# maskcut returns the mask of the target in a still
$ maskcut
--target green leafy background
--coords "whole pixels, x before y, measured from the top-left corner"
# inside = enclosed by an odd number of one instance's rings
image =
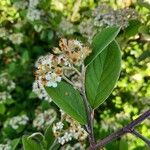
[[[11,91],[7,89],[7,85],[0,84],[0,93],[5,91],[12,96],[11,97],[7,97],[4,103],[0,103],[0,143],[3,144],[9,143],[14,150],[18,150],[22,148],[22,137],[24,134],[24,141],[30,135],[35,132],[40,132],[44,133],[46,129],[38,129],[33,126],[33,121],[35,118],[35,111],[39,106],[42,111],[53,108],[58,114],[57,118],[59,121],[59,108],[53,103],[49,103],[38,98],[32,91],[32,84],[34,80],[34,63],[39,56],[51,51],[52,47],[57,46],[60,37],[75,38],[87,43],[88,39],[79,31],[78,26],[80,23],[85,21],[92,17],[91,12],[98,4],[104,2],[103,0],[96,1],[92,0],[83,0],[79,7],[79,11],[72,16],[76,0],[45,0],[40,2],[37,8],[46,12],[46,18],[44,15],[39,21],[31,21],[26,18],[28,8],[27,6],[19,8],[16,8],[15,3],[23,0],[1,0],[0,4],[0,75],[5,74],[8,80],[12,80],[16,84],[15,88]],[[120,46],[122,51],[122,69],[118,83],[112,93],[107,99],[95,112],[94,128],[96,139],[102,138],[106,136],[129,122],[133,119],[137,117],[137,115],[146,110],[150,107],[150,59],[149,55],[150,47],[149,41],[150,37],[149,29],[150,31],[150,3],[139,0],[128,5],[130,7],[137,11],[139,15],[138,19],[134,20],[130,20],[127,28],[121,30],[118,37],[116,39]],[[105,148],[108,150],[148,150],[145,143],[131,135],[127,135],[122,138],[109,144]],[[13,117],[24,114],[26,114],[29,118],[28,124],[19,127],[18,129],[14,130],[10,126],[6,127],[5,123]],[[150,120],[145,120],[142,124],[137,127],[138,131],[150,139]],[[15,44],[10,39],[10,35],[14,33],[21,33],[23,36],[23,40],[21,44]],[[105,0],[106,4],[116,9],[123,8],[125,4],[114,1],[116,0],[109,1]],[[70,29],[65,30],[65,25],[61,24],[61,22],[64,18],[67,20],[71,20],[71,25]],[[60,149],[60,145],[56,145],[55,149]],[[77,141],[75,141],[68,143],[71,145]],[[6,33],[2,32],[5,27]],[[34,142],[36,146],[36,140],[30,142]],[[43,28],[40,30],[40,25]],[[51,136],[46,139],[53,137]]]

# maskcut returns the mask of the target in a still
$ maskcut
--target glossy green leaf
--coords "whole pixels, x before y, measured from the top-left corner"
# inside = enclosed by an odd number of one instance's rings
[[[64,82],[60,82],[57,87],[58,88],[46,87],[46,90],[56,104],[59,107],[72,117],[82,124],[86,124],[87,117],[86,116],[85,110],[82,98],[80,95],[81,94],[70,85]]]
[[[12,150],[16,150],[18,145],[20,141],[20,138],[18,138],[13,140],[12,140],[11,144],[12,148]]]
[[[117,43],[118,42],[113,41],[95,60],[88,66],[86,73],[86,79],[85,84],[86,92],[88,99],[90,103],[93,108],[97,108],[102,102],[104,102],[111,93],[118,79],[120,73],[121,63],[121,54],[120,49]]]
[[[52,131],[52,125],[51,125],[47,127],[45,132],[44,135],[45,139],[47,143],[47,148],[49,148],[53,143],[55,139],[55,138]]]
[[[90,56],[86,59],[85,64],[88,65],[93,61],[94,61],[99,54],[112,42],[118,34],[120,30],[120,29],[121,28],[117,27],[113,26],[115,27],[110,27],[106,28],[97,34],[94,38],[92,42],[92,52]]]
[[[41,143],[40,142],[36,142],[36,141],[32,139],[27,136],[23,136],[22,140],[23,144],[23,149],[26,150],[44,150]]]

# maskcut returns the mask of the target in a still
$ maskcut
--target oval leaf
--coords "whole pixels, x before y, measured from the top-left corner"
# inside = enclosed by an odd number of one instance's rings
[[[82,124],[86,124],[87,117],[86,116],[84,105],[82,98],[77,90],[76,90],[70,85],[64,82],[60,82],[57,87],[58,88],[46,87],[45,88],[46,90],[50,96],[56,104],[59,107],[72,117]]]
[[[44,150],[42,147],[41,143],[37,143],[37,142],[33,140],[28,138],[28,136],[23,136],[22,140],[23,144],[23,149],[26,150]]]
[[[118,79],[120,73],[121,65],[121,52],[118,45],[114,40],[95,60],[88,66],[86,73],[86,79],[85,83],[86,93],[89,101],[92,107],[93,108],[97,108],[111,93]]]
[[[114,27],[110,27],[106,28],[97,34],[94,38],[92,42],[92,52],[90,56],[86,59],[85,64],[88,65],[93,61],[94,61],[99,54],[112,42],[118,34],[120,30],[120,28],[115,26]]]

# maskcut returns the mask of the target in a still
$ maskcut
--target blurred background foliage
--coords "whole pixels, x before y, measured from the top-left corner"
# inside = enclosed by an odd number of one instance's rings
[[[117,25],[122,26],[122,29],[117,39],[122,49],[122,70],[119,81],[115,89],[107,101],[96,110],[95,115],[95,131],[96,139],[102,138],[126,124],[150,107],[150,4],[149,0],[74,0],[0,0],[0,144],[0,150],[15,150],[22,149],[21,137],[25,134],[31,134],[35,132],[44,132],[46,127],[52,124],[55,120],[59,120],[59,110],[52,101],[51,103],[48,99],[43,99],[32,92],[32,84],[34,80],[34,63],[39,56],[51,52],[52,47],[57,46],[59,38],[63,37],[79,39],[89,45],[96,32],[108,26]],[[109,150],[148,150],[148,147],[142,141],[131,135],[127,135],[122,138],[107,145],[104,149]],[[150,120],[145,120],[142,124],[137,127],[138,131],[148,138],[150,138]],[[60,149],[69,149],[69,146],[78,142],[76,141],[72,141]],[[72,149],[76,149],[72,145]]]

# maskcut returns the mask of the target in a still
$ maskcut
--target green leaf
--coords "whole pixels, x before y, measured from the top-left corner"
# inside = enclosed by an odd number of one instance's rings
[[[121,139],[119,145],[119,149],[122,150],[123,149],[124,150],[128,150],[128,144],[127,140],[123,139]]]
[[[49,148],[52,144],[54,142],[55,138],[52,131],[52,125],[51,125],[48,127],[47,128],[44,134],[45,139],[47,143],[47,148]]]
[[[148,50],[144,52],[139,56],[138,61],[140,62],[148,58],[150,58],[150,50]]]
[[[104,102],[111,93],[119,77],[121,66],[121,52],[117,42],[113,41],[95,60],[88,66],[86,73],[86,77],[85,84],[86,92],[88,99],[90,103],[93,108],[97,108],[103,102]]]
[[[95,60],[93,59],[97,59],[96,58],[110,43],[114,40],[118,33],[119,33],[120,29],[121,28],[117,27],[113,26],[115,27],[110,27],[106,28],[97,34],[94,38],[92,42],[92,52],[90,56],[86,59],[85,64],[88,65],[93,61]]]
[[[41,143],[40,142],[36,142],[36,141],[32,139],[27,136],[23,136],[22,140],[23,144],[23,149],[26,150],[44,150],[42,147]]]
[[[150,4],[147,2],[143,2],[143,0],[138,0],[137,3],[139,5],[142,7],[144,7],[150,10]]]
[[[0,104],[0,114],[4,115],[3,114],[5,113],[6,109],[5,105],[4,104]]]
[[[86,122],[87,119],[83,102],[82,97],[81,97],[79,92],[76,90],[70,85],[64,82],[60,82],[57,87],[58,88],[46,87],[46,90],[50,96],[56,104],[57,105],[68,114],[75,119],[80,123],[82,124],[86,124],[87,120]]]
[[[12,150],[16,150],[17,147],[20,141],[20,138],[18,138],[13,140],[12,140],[11,144],[12,146]]]
[[[125,29],[125,34],[126,38],[128,38],[132,36],[136,36],[134,35],[138,34],[139,31],[138,31],[141,25],[140,21],[136,20],[130,20],[129,23],[128,27]]]

